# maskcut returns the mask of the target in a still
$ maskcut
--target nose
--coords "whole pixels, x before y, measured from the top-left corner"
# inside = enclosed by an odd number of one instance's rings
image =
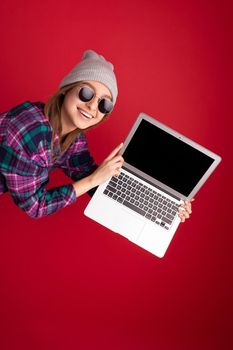
[[[98,109],[98,102],[99,100],[97,96],[94,97],[90,100],[92,101],[86,102],[86,104],[90,110],[95,111]]]

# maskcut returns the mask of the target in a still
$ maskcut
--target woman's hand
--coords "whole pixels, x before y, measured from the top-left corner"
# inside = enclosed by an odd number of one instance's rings
[[[92,186],[95,187],[103,183],[113,176],[118,176],[120,173],[120,171],[124,161],[123,157],[119,154],[119,152],[123,146],[123,142],[121,144],[117,146],[92,174],[90,175],[91,179]]]
[[[186,219],[190,218],[190,216],[192,212],[192,206],[191,202],[195,200],[194,198],[190,201],[185,201],[184,204],[181,205],[179,209],[179,216],[181,220],[181,222],[185,222]]]

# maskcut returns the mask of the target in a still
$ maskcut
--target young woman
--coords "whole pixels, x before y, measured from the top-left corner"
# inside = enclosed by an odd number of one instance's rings
[[[58,90],[49,100],[46,104],[39,102],[34,103],[27,101],[0,115],[0,194],[8,191],[11,195],[15,204],[27,213],[30,217],[37,218],[51,214],[66,206],[75,202],[78,197],[87,192],[91,194],[91,190],[113,176],[119,175],[124,160],[119,154],[122,144],[116,147],[100,166],[96,165],[88,150],[85,131],[103,121],[112,112],[118,94],[116,78],[114,72],[113,65],[102,56],[91,50],[87,50],[83,55],[82,59],[61,82]],[[49,181],[49,172],[56,168],[60,168],[73,180],[74,184],[68,184],[47,190],[46,186]],[[180,217],[182,222],[191,215],[191,202],[186,202],[180,209]]]

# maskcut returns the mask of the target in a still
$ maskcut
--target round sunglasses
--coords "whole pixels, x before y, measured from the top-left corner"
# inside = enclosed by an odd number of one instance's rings
[[[92,100],[95,96],[97,96],[95,92],[92,88],[86,86],[82,86],[78,92],[78,95],[79,99],[83,102],[88,102]],[[109,114],[112,111],[113,107],[113,102],[109,99],[103,98],[99,98],[98,101],[98,109],[101,113],[105,114]]]

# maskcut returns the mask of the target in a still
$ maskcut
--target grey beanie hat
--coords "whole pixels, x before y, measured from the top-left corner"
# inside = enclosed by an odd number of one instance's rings
[[[64,79],[60,82],[59,89],[65,86],[76,82],[83,81],[91,80],[100,82],[104,84],[110,91],[112,95],[113,103],[114,105],[118,94],[117,83],[116,78],[114,72],[114,67],[112,63],[105,60],[105,58],[92,50],[88,50],[83,53],[81,62],[76,65]]]

